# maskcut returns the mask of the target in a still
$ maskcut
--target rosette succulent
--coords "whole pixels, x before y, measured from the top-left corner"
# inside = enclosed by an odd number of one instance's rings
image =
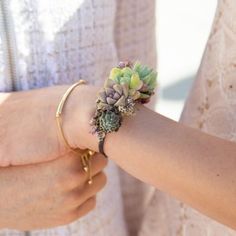
[[[144,103],[148,102],[151,96],[154,92],[154,90],[157,84],[156,80],[157,76],[157,73],[148,67],[137,62],[132,67],[130,63],[126,62],[121,62],[118,67],[112,69],[109,76],[109,79],[114,81],[118,84],[123,85],[125,84],[128,85],[129,91],[129,96],[134,100],[138,100],[143,103]]]
[[[108,79],[105,84],[104,88],[99,92],[98,97],[98,108],[103,110],[108,109],[113,106],[117,107],[121,106],[125,106],[127,102],[127,100],[129,89],[127,84],[117,84],[115,81]]]
[[[120,113],[114,110],[112,110],[108,111],[102,112],[98,119],[99,119],[99,125],[100,131],[107,133],[113,132],[118,130],[121,124],[121,120],[122,118]]]

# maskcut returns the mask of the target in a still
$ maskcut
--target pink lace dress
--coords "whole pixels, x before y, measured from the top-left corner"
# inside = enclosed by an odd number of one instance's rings
[[[186,104],[184,111],[181,118],[181,122],[200,130],[225,139],[236,141],[236,0],[219,0],[216,14],[213,26],[205,51],[198,75]],[[143,224],[140,236],[221,236],[236,236],[236,231],[229,228],[205,216],[181,202],[176,200],[167,194],[156,191],[148,208]]]

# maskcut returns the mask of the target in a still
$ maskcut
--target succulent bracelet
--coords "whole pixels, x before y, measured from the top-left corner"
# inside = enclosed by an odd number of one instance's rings
[[[151,97],[154,93],[154,91],[157,85],[157,72],[142,64],[138,62],[133,64],[129,62],[120,62],[118,67],[112,68],[109,77],[105,82],[104,86],[98,94],[96,102],[96,111],[94,116],[92,119],[91,124],[93,128],[93,133],[97,134],[99,141],[99,151],[106,157],[107,157],[104,151],[104,143],[106,134],[113,132],[117,132],[122,124],[123,117],[128,116],[135,115],[136,110],[135,105],[139,103],[144,104],[149,102]]]

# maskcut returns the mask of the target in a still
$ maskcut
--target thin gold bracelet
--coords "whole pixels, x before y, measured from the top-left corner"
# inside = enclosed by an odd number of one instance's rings
[[[62,98],[57,108],[56,115],[56,119],[59,132],[62,139],[67,147],[74,152],[75,152],[80,155],[81,161],[83,168],[84,171],[88,173],[88,184],[92,184],[93,180],[92,181],[91,166],[91,158],[95,153],[94,151],[87,149],[83,150],[79,148],[75,148],[71,147],[65,136],[62,126],[62,115],[64,106],[69,96],[76,87],[83,84],[86,84],[86,81],[82,80],[80,80],[80,81],[76,83],[69,87],[62,97]]]

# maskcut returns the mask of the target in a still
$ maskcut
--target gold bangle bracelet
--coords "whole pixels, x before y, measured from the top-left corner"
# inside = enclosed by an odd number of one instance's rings
[[[82,80],[80,80],[80,81],[76,83],[69,87],[62,97],[62,98],[57,108],[56,115],[56,120],[58,128],[59,133],[62,139],[67,147],[74,152],[75,152],[80,155],[81,161],[82,167],[83,165],[83,170],[88,173],[88,184],[92,184],[91,164],[91,158],[95,153],[94,151],[87,149],[83,150],[78,148],[75,148],[71,147],[65,136],[62,125],[62,115],[64,106],[69,96],[76,87],[83,84],[86,84],[86,81]]]

